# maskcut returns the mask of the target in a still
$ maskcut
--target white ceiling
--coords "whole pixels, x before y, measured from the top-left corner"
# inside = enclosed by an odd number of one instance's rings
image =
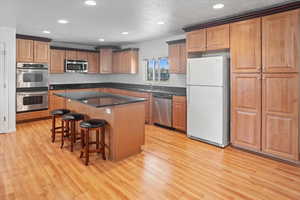
[[[17,33],[39,36],[49,37],[57,41],[73,42],[92,45],[107,44],[122,44],[136,42],[183,33],[182,28],[191,25],[203,22],[209,20],[239,13],[254,9],[258,9],[279,3],[288,2],[287,0],[97,0],[97,6],[93,7],[88,7],[84,5],[84,0],[16,0],[16,23]],[[211,6],[217,3],[222,3],[226,6],[220,10],[214,10]],[[58,24],[57,20],[62,18],[67,19],[71,23],[64,25]],[[50,30],[52,34],[46,35],[41,32],[46,29]],[[104,38],[106,42],[102,43],[98,42],[98,38]],[[164,21],[166,25],[158,25],[157,21]],[[124,31],[128,31],[130,35],[120,35]]]

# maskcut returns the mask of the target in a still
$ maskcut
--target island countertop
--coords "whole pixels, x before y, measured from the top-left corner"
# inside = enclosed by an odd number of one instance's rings
[[[118,95],[113,94],[109,93],[97,92],[73,92],[67,93],[69,92],[65,92],[63,93],[54,93],[54,95],[68,99],[74,100],[79,102],[85,104],[98,108],[104,107],[108,107],[120,105],[142,102],[146,101],[146,99],[142,98],[133,97]]]

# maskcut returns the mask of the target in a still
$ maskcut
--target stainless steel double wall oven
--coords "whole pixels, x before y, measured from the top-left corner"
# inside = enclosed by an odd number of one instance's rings
[[[24,112],[42,110],[48,109],[48,64],[32,63],[17,63],[17,73],[16,82],[17,80],[16,107],[17,113]]]

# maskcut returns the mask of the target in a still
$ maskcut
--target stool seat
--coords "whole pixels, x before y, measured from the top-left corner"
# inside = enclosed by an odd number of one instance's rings
[[[64,115],[71,112],[69,111],[71,110],[63,109],[55,109],[57,110],[52,110],[51,113],[52,117],[54,115]]]
[[[83,128],[97,128],[102,127],[106,125],[106,121],[105,120],[97,119],[90,119],[85,121],[84,121],[80,123],[80,127]]]
[[[74,113],[70,112],[72,113],[68,113],[62,116],[62,120],[73,120],[77,121],[82,120],[84,119],[84,115],[79,113]]]

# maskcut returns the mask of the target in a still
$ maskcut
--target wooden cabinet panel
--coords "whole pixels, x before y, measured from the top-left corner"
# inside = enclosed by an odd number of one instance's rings
[[[299,108],[299,92],[298,94],[299,86],[299,74],[265,74],[263,77],[263,93],[262,116],[263,120],[262,125],[262,148],[263,152],[289,159],[298,160],[299,148],[298,120]]]
[[[50,49],[50,73],[64,73],[64,69],[65,55],[65,50]]]
[[[209,28],[207,28],[207,44],[206,49],[209,50],[220,50],[229,48],[229,24],[224,24],[226,25],[217,26]]]
[[[33,62],[34,60],[34,47],[33,42],[32,40],[18,39],[16,41],[17,45],[16,49],[16,58],[17,62]]]
[[[182,96],[173,96],[173,107],[172,116],[173,120],[172,124],[174,128],[179,130],[186,131],[187,115],[186,101],[186,97]]]
[[[88,52],[84,51],[77,51],[77,60],[88,61]]]
[[[238,22],[230,24],[230,43],[231,65],[231,71],[234,72],[260,72],[261,70],[261,18],[254,19]]]
[[[232,74],[231,81],[231,93],[232,97],[231,110],[231,140],[232,144],[249,149],[256,150],[261,150],[261,74]]]
[[[138,51],[136,50],[123,50],[125,51],[121,51],[113,52],[113,73],[134,74],[138,73],[139,62],[138,59]]]
[[[187,60],[186,44],[187,43],[180,43],[180,57],[179,61],[180,65],[179,73],[184,74],[186,74]]]
[[[50,49],[49,42],[34,41],[34,62],[39,63],[49,63],[50,59]]]
[[[88,55],[88,72],[91,73],[98,73],[99,71],[99,62],[98,64],[99,58],[99,53],[95,52],[89,52]]]
[[[64,90],[53,90],[49,91],[49,111],[51,112],[53,110],[57,109],[61,109],[65,108],[66,104],[66,102],[64,98],[56,96],[56,95],[53,94],[56,93],[63,93],[67,91]]]
[[[262,35],[262,54],[263,72],[299,72],[299,54],[300,42],[299,38],[300,32],[299,33],[300,19],[299,10],[294,10],[286,12],[272,15],[268,16],[262,18],[262,26],[263,30]]]
[[[187,33],[187,41],[186,39],[187,45],[187,52],[199,52],[206,51],[206,29],[201,29],[199,30],[198,30],[190,32]]]
[[[113,73],[120,73],[120,66],[121,62],[120,64],[121,60],[119,59],[121,59],[120,54],[121,56],[121,52],[113,52]]]
[[[171,44],[168,46],[169,52],[168,50],[169,55],[168,58],[169,56],[170,73],[177,73],[179,71],[180,65],[180,48],[179,44]]]
[[[77,51],[75,50],[66,50],[66,59],[71,60],[77,60]]]
[[[101,49],[100,52],[99,56],[100,62],[100,73],[112,73],[112,49]]]
[[[179,74],[185,74],[186,72],[186,61],[187,63],[186,56],[187,58],[186,51],[186,43],[178,43],[176,44],[170,44],[169,47],[169,59],[170,69],[170,73]]]

